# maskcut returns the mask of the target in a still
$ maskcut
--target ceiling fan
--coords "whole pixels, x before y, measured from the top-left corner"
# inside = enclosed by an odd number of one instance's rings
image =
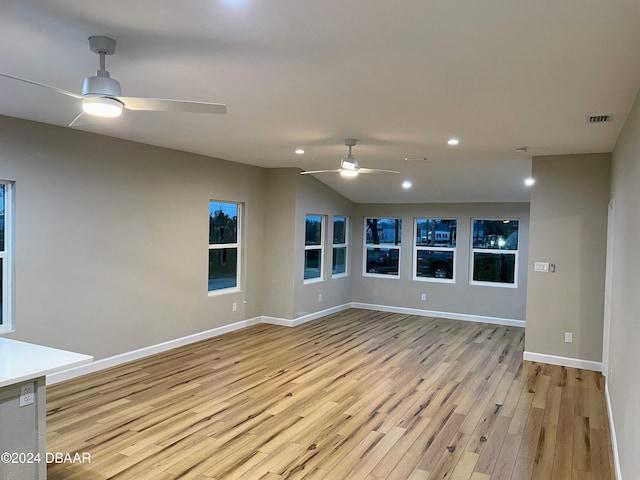
[[[303,175],[307,174],[328,173],[340,173],[340,175],[347,177],[354,177],[362,173],[386,173],[397,174],[400,172],[390,170],[366,168],[359,167],[357,159],[352,154],[352,147],[356,146],[357,140],[355,139],[345,139],[344,143],[348,148],[348,155],[341,160],[340,168],[333,170],[326,170],[304,171],[300,173]]]
[[[226,106],[222,104],[204,102],[169,99],[134,97],[123,97],[120,83],[111,77],[105,66],[105,56],[114,54],[116,42],[111,38],[103,36],[92,36],[88,38],[91,51],[99,55],[100,64],[95,76],[89,76],[84,81],[81,95],[76,94],[56,87],[0,72],[0,76],[46,88],[82,101],[82,111],[68,126],[75,126],[84,113],[102,117],[117,117],[121,115],[123,109],[132,110],[189,112],[213,114],[226,114]]]

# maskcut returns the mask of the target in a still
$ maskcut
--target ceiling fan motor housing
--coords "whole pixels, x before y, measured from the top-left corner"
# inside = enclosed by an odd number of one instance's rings
[[[122,94],[120,83],[116,80],[110,77],[108,73],[104,70],[98,70],[96,75],[88,77],[84,80],[82,91],[82,95],[86,97],[100,97],[104,96],[111,97],[120,97]]]

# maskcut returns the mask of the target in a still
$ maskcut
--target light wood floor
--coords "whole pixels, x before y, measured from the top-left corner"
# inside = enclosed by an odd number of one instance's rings
[[[263,324],[49,387],[48,394],[48,452],[90,452],[91,464],[49,464],[49,480],[133,479],[138,480],[209,479],[451,479],[455,480],[526,479],[596,480],[614,479],[602,375],[592,372],[522,361],[524,329],[353,309],[293,328]]]

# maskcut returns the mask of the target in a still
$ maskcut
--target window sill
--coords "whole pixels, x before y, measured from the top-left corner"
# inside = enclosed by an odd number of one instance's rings
[[[455,278],[453,279],[445,279],[426,277],[415,277],[415,276],[411,279],[414,281],[425,282],[438,283],[455,284],[456,282]]]
[[[234,288],[229,288],[216,290],[208,291],[208,296],[210,297],[219,296],[227,294],[236,293],[241,292],[241,289],[238,287],[232,287]]]
[[[517,283],[510,284],[510,283],[491,282],[487,282],[469,281],[470,285],[477,286],[495,287],[498,288],[509,288],[514,289],[518,288],[518,287]]]
[[[397,280],[400,278],[399,274],[395,275],[387,274],[364,273],[363,272],[363,277],[376,278],[385,278]]]

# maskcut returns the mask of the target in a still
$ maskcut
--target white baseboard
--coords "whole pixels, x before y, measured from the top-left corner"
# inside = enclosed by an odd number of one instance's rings
[[[51,385],[66,380],[105,369],[182,346],[210,338],[214,337],[260,323],[260,317],[237,322],[220,327],[179,338],[158,344],[138,349],[132,351],[98,360],[88,364],[47,375],[46,380],[47,385]]]
[[[521,320],[466,314],[417,309],[411,308],[380,305],[352,302],[350,306],[356,308],[406,314],[432,317],[449,319],[485,323],[521,327],[525,327],[525,321]]]
[[[261,323],[271,324],[276,325],[289,327],[293,327],[294,325],[294,320],[289,319],[285,319],[277,317],[266,316],[262,316],[261,319]]]
[[[616,478],[618,480],[622,480],[621,468],[620,464],[616,433],[611,404],[610,396],[608,386],[608,381],[605,384],[605,394],[606,404],[609,422],[612,446],[613,453],[614,457],[614,462]]]
[[[291,320],[274,317],[265,316],[261,317],[263,323],[273,324],[283,326],[293,327],[325,316],[343,311],[353,307],[351,303],[346,304],[340,305],[326,309],[301,316]]]
[[[599,362],[560,356],[525,351],[523,355],[524,360],[568,367],[602,372],[602,362]]]

